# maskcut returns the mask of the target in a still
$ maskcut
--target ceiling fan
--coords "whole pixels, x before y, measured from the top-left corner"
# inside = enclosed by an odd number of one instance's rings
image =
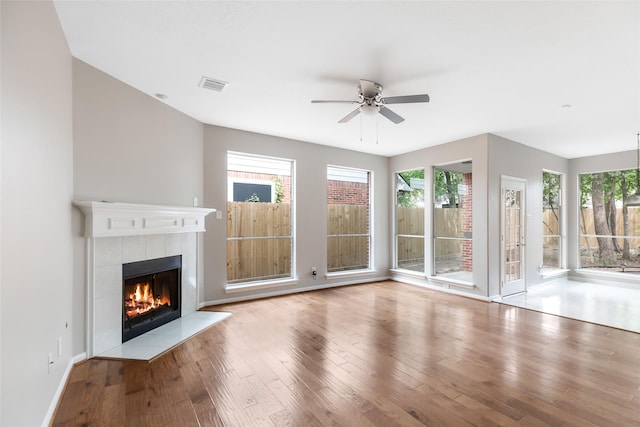
[[[357,108],[338,121],[338,123],[346,123],[362,112],[362,108],[376,108],[379,113],[397,125],[406,119],[389,109],[386,105],[393,104],[412,103],[429,102],[429,95],[425,94],[387,97],[381,97],[383,87],[381,84],[368,80],[360,79],[360,83],[358,87],[358,93],[359,99],[351,101],[345,100],[312,100],[311,103],[345,103],[358,104]]]

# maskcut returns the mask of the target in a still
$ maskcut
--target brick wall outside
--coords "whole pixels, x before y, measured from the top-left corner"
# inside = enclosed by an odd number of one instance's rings
[[[334,204],[359,205],[369,205],[369,187],[367,183],[361,183],[332,180],[328,180],[327,189],[327,204]],[[272,182],[277,179],[280,181],[283,193],[282,203],[291,203],[291,176],[280,176],[269,174],[234,171],[228,171],[228,178],[267,181]]]
[[[462,213],[462,232],[472,232],[473,228],[472,223],[472,173],[464,173],[462,176],[462,184],[467,187],[467,194],[461,195]],[[473,264],[472,261],[472,240],[464,240],[462,243],[462,267],[463,271],[472,271]]]
[[[367,183],[361,183],[332,180],[327,180],[327,204],[334,204],[357,205],[369,205],[369,191]]]

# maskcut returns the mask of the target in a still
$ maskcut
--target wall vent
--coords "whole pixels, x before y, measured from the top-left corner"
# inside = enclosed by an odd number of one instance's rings
[[[215,91],[220,92],[225,88],[228,83],[226,82],[215,79],[208,77],[202,77],[199,86],[202,88]]]

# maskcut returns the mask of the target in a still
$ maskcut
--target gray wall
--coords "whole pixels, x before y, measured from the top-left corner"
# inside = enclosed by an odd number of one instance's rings
[[[72,117],[72,60],[52,2],[21,2],[1,1],[2,68],[1,73],[2,96],[1,243],[1,406],[0,424],[4,426],[35,426],[41,424],[72,356],[72,331],[83,327],[71,321],[72,303],[74,299],[72,283],[72,245],[71,230],[73,178]],[[57,356],[57,337],[62,337],[62,356]],[[54,362],[48,374],[48,353],[53,353]]]
[[[473,163],[473,280],[476,287],[474,290],[456,289],[461,292],[489,298],[500,294],[500,199],[502,175],[525,179],[527,183],[526,200],[527,216],[526,220],[527,242],[525,253],[525,273],[527,285],[534,285],[542,280],[538,268],[542,261],[542,170],[549,170],[567,175],[569,171],[569,163],[566,159],[490,134],[486,134],[433,147],[391,158],[391,172],[397,172],[418,168],[425,168],[425,199],[427,208],[431,206],[430,202],[433,198],[432,167],[471,159]],[[425,253],[427,268],[427,275],[431,274],[432,247],[431,242],[432,230],[431,208],[425,210],[425,222],[428,232]],[[428,280],[412,280],[415,284],[428,284]],[[407,280],[402,275],[394,273],[398,280]]]
[[[440,145],[393,157],[390,166],[392,173],[421,168],[425,168],[425,260],[427,276],[432,274],[432,215],[431,211],[433,196],[432,170],[433,166],[455,163],[465,160],[472,160],[473,188],[473,281],[476,289],[452,288],[458,291],[484,297],[488,297],[487,230],[487,225],[489,221],[487,217],[487,155],[488,151],[486,134]],[[408,280],[401,275],[395,275],[398,280]],[[427,284],[428,280],[417,280],[418,284]],[[395,240],[391,237],[389,241],[391,246]],[[393,204],[392,198],[389,205]]]
[[[121,202],[184,206],[193,206],[193,197],[203,200],[203,124],[169,107],[158,100],[135,89],[81,61],[73,59],[73,97],[74,143],[73,148],[74,200],[105,200]],[[73,218],[74,244],[74,323],[84,326],[85,252],[83,233],[83,215],[75,208]],[[74,352],[79,353],[85,351],[83,326],[74,337]],[[199,265],[199,279],[202,279],[202,261]]]
[[[204,158],[205,162],[205,206],[223,210],[222,220],[217,220],[212,214],[207,217],[205,238],[205,273],[206,283],[204,301],[210,303],[254,297],[354,282],[373,280],[387,277],[389,262],[388,240],[389,232],[389,179],[388,158],[259,134],[212,126],[205,126]],[[296,207],[296,266],[299,283],[284,287],[261,289],[240,293],[226,293],[226,200],[226,154],[228,150],[291,159],[296,162],[296,173],[294,202]],[[373,172],[374,234],[374,272],[368,275],[326,279],[326,168],[327,164],[365,169]],[[318,280],[312,280],[311,269],[315,265],[318,269]]]
[[[490,134],[489,138],[488,173],[488,216],[499,220],[488,221],[488,240],[489,285],[489,295],[494,296],[500,293],[499,283],[501,279],[500,266],[500,222],[501,208],[500,204],[502,175],[525,179],[527,183],[526,190],[526,220],[525,277],[527,286],[534,285],[543,281],[538,267],[542,262],[542,232],[543,206],[542,199],[543,195],[542,174],[545,169],[567,175],[569,171],[569,164],[567,160],[549,153]],[[565,197],[564,205],[568,204]],[[564,219],[568,218],[565,212]],[[564,231],[566,238],[566,227]]]
[[[105,200],[123,202],[174,205],[179,206],[193,206],[193,196],[202,197],[203,181],[202,143],[203,137],[203,124],[175,110],[161,102],[78,60],[73,59],[74,117],[74,195],[77,200]]]

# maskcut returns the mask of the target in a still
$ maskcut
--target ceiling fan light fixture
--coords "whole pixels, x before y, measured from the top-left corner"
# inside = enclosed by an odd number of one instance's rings
[[[360,107],[358,108],[360,108],[363,115],[363,116],[370,117],[374,117],[378,113],[379,107],[374,105],[364,105]]]

